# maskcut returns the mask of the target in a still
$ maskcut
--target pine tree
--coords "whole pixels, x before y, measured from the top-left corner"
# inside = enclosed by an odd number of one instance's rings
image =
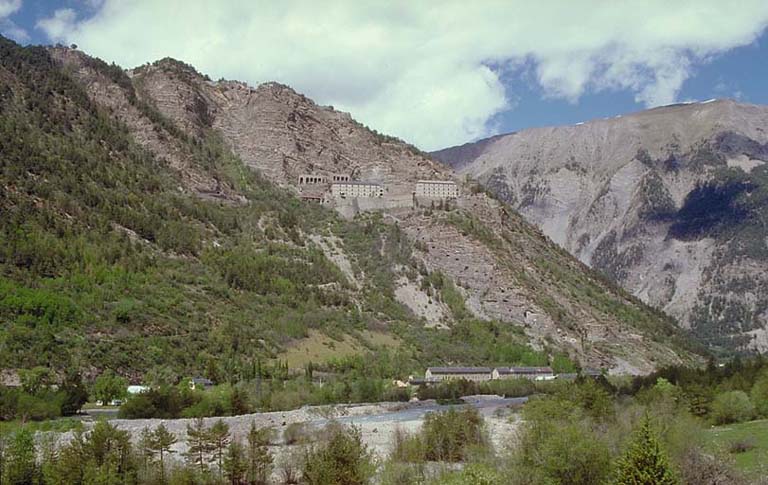
[[[670,464],[667,456],[651,424],[649,416],[646,414],[641,423],[639,428],[635,433],[628,449],[618,463],[617,480],[616,485],[677,485],[679,482]]]
[[[148,469],[153,460],[155,452],[152,445],[153,435],[149,428],[145,427],[141,431],[139,440],[137,444],[138,448],[139,457],[141,461],[142,468]]]
[[[189,463],[196,465],[203,475],[207,470],[209,455],[213,450],[210,439],[208,430],[205,428],[203,418],[197,418],[193,425],[187,425],[187,436],[188,450],[185,455]]]
[[[34,439],[34,435],[25,426],[17,431],[9,442],[5,452],[5,466],[4,477],[5,483],[13,484],[17,484],[35,483],[37,473],[36,466],[36,451]]]
[[[170,448],[177,442],[176,436],[167,429],[163,424],[161,424],[151,433],[149,442],[151,450],[159,454],[159,462],[162,482],[165,482],[165,471],[164,458],[166,454],[171,454],[175,452]]]
[[[223,468],[225,476],[230,483],[234,485],[241,483],[247,470],[247,465],[243,448],[239,441],[233,441],[228,448],[223,463]]]
[[[273,458],[267,447],[268,441],[267,430],[258,429],[252,420],[251,425],[247,438],[248,443],[247,452],[247,477],[248,483],[259,485],[263,485],[267,483],[272,470]]]
[[[230,442],[229,430],[229,426],[220,419],[211,427],[208,433],[208,437],[211,449],[215,451],[219,473],[220,478],[223,470],[223,462],[224,452]]]

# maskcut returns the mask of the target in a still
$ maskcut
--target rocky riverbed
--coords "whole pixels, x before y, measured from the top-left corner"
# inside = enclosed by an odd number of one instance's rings
[[[512,441],[514,432],[520,421],[514,411],[524,402],[527,398],[503,398],[499,396],[469,396],[462,399],[465,404],[441,405],[432,400],[404,403],[386,403],[324,406],[308,406],[292,411],[262,413],[216,418],[205,418],[205,425],[210,426],[220,418],[229,426],[232,439],[244,441],[252,423],[261,428],[272,428],[274,433],[270,448],[277,464],[286,459],[300,445],[290,444],[286,438],[286,430],[297,423],[304,423],[303,433],[311,441],[324,426],[334,420],[344,424],[353,425],[360,429],[364,441],[378,458],[384,459],[390,453],[394,433],[398,429],[408,432],[417,432],[428,413],[448,410],[452,407],[474,406],[485,418],[491,440],[496,450],[502,450]],[[109,422],[120,429],[130,432],[134,440],[138,440],[144,428],[153,429],[162,424],[179,440],[173,447],[175,459],[182,459],[184,451],[188,450],[186,429],[188,424],[192,424],[193,419],[138,419],[134,420],[114,419]],[[72,432],[58,436],[62,442],[68,441]],[[86,422],[86,429],[94,425]]]

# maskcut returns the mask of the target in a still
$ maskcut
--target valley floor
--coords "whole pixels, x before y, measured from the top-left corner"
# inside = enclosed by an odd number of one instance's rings
[[[473,406],[484,416],[491,441],[497,451],[503,451],[512,441],[520,420],[515,412],[528,398],[505,398],[498,396],[479,395],[462,398],[466,404],[442,405],[433,400],[405,403],[390,402],[373,404],[318,406],[307,406],[293,411],[260,413],[220,418],[205,418],[205,425],[210,426],[221,418],[229,427],[232,439],[244,441],[252,422],[259,428],[273,428],[275,432],[270,449],[278,465],[285,460],[291,459],[292,452],[299,449],[301,444],[289,442],[297,439],[294,432],[285,430],[301,428],[299,441],[312,442],[314,436],[328,423],[333,420],[358,427],[365,443],[379,459],[385,459],[391,451],[395,430],[414,432],[419,429],[426,415],[431,412],[444,411],[452,407]],[[134,440],[138,440],[141,432],[146,428],[153,429],[162,423],[179,439],[173,447],[173,459],[180,460],[187,449],[186,434],[187,425],[192,423],[193,419],[138,419],[134,420],[114,419],[109,422],[120,429],[130,432]],[[72,431],[60,434],[60,440],[69,441]],[[86,427],[90,427],[92,423],[86,423]],[[289,433],[294,435],[290,440]]]
[[[759,420],[741,423],[736,423],[720,426],[712,427],[707,434],[709,449],[714,452],[718,451],[733,457],[736,468],[756,478],[768,476],[768,419]],[[745,448],[743,452],[734,452],[738,446]]]

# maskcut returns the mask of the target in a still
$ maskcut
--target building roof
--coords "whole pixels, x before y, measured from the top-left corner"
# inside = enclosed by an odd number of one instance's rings
[[[196,377],[191,379],[191,381],[195,384],[209,385],[213,385],[215,383],[209,379],[201,377]]]
[[[492,372],[491,368],[485,367],[430,367],[426,370],[433,374],[473,374],[490,373]]]
[[[574,380],[578,377],[578,374],[574,373],[560,373],[562,374],[557,374],[556,377],[557,379]]]
[[[456,182],[451,180],[418,180],[417,183],[428,184],[447,184],[456,185]]]
[[[363,185],[368,186],[374,186],[381,187],[381,184],[372,182],[349,181],[337,181],[332,184],[333,185],[354,185],[359,186]]]
[[[498,367],[497,370],[499,374],[552,374],[553,372],[552,367]]]
[[[408,380],[408,384],[413,385],[420,385],[430,383],[434,381],[432,381],[420,378],[414,378]]]

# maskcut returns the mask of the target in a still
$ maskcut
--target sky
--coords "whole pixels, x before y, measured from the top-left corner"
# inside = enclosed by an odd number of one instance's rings
[[[0,33],[22,44],[76,44],[82,51],[129,68],[169,56],[187,62],[212,78],[237,79],[253,85],[268,81],[283,82],[320,103],[351,113],[356,119],[381,132],[399,137],[428,151],[530,127],[569,124],[675,103],[730,97],[746,103],[768,104],[768,0],[486,0],[474,2],[463,0],[322,0],[0,0]]]

